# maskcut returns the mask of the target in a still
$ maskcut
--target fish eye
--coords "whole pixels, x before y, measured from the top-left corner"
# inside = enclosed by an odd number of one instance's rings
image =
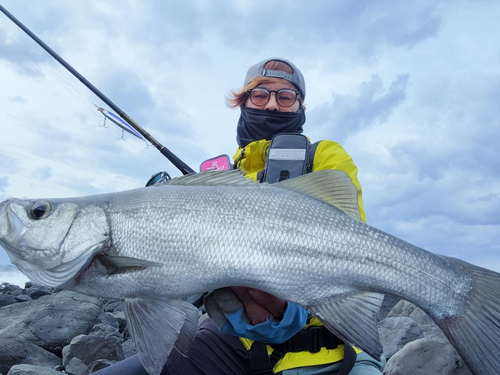
[[[31,213],[31,218],[35,220],[39,220],[44,218],[49,214],[51,210],[51,205],[47,202],[42,202],[44,201],[35,203],[31,210],[30,215]]]

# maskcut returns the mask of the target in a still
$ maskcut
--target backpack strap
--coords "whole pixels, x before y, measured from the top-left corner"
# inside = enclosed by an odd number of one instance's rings
[[[312,172],[315,154],[318,146],[321,141],[318,141],[310,145],[309,156],[307,168],[307,173],[308,173]]]
[[[273,371],[274,366],[271,362],[271,358],[268,356],[266,344],[259,342],[254,342],[248,352],[248,358],[250,363],[250,367],[253,375],[275,375]]]
[[[338,375],[348,375],[354,366],[357,358],[357,354],[353,347],[347,343],[345,343],[344,346],[344,357],[342,361],[341,365],[338,371]]]
[[[254,342],[248,353],[248,357],[253,375],[278,375],[273,373],[273,369],[277,362],[288,352],[295,352],[308,351],[313,354],[319,352],[321,348],[334,349],[339,345],[344,344],[344,356],[337,374],[342,375],[347,375],[353,369],[357,356],[356,352],[352,346],[344,342],[328,330],[323,326],[312,326],[314,327],[304,328],[291,338],[281,344],[269,344],[274,349],[270,357],[267,352],[267,348],[266,344],[258,342]]]
[[[271,347],[282,352],[295,352],[308,351],[311,353],[315,353],[320,352],[321,348],[334,349],[344,342],[323,326],[313,326],[303,329],[286,341],[280,344],[271,344]]]

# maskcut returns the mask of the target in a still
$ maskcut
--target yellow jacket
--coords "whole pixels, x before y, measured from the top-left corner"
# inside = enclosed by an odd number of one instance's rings
[[[366,222],[361,187],[357,175],[357,168],[352,159],[342,147],[337,143],[332,141],[324,140],[319,143],[314,156],[312,171],[331,169],[337,169],[346,172],[351,178],[358,191],[358,204],[361,218],[363,222]],[[340,344],[337,348],[333,349],[322,348],[318,353],[302,352],[290,352],[285,354],[276,364],[273,370],[276,373],[293,368],[320,365],[338,362],[342,360],[344,355],[344,346]],[[257,173],[264,169],[267,156],[267,151],[271,141],[267,140],[261,140],[252,142],[243,148],[238,148],[233,158],[237,168],[243,170],[248,178],[257,179]],[[239,338],[248,351],[253,344],[253,340],[245,338]],[[305,327],[321,325],[321,322],[314,316]],[[267,348],[268,354],[272,354],[273,348],[268,345]],[[362,352],[354,347],[357,353]]]
[[[345,171],[351,178],[353,183],[356,187],[358,192],[358,204],[362,221],[366,223],[366,219],[362,197],[362,193],[361,186],[357,177],[357,168],[349,154],[337,143],[332,141],[324,140],[319,143],[315,153],[312,171],[316,171],[328,169],[335,169]],[[261,140],[252,142],[243,148],[238,148],[233,158],[237,168],[241,169],[245,172],[246,176],[255,180],[257,179],[257,173],[264,169],[267,156],[267,151],[271,141],[267,140]]]

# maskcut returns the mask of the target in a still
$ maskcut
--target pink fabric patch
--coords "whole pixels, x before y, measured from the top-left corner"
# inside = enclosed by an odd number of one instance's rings
[[[205,161],[200,165],[200,170],[201,172],[208,171],[215,171],[226,170],[230,169],[230,164],[229,157],[226,155],[222,155]]]

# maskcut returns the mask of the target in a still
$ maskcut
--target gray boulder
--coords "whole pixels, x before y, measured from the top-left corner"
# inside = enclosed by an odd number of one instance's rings
[[[5,306],[13,304],[18,302],[18,301],[15,296],[8,294],[0,294],[0,308]]]
[[[401,350],[394,355],[387,363],[384,370],[384,375],[473,375],[463,361],[459,356],[451,344],[435,341],[424,338],[412,342],[408,344]]]
[[[106,300],[104,307],[104,311],[112,313],[116,311],[123,311],[123,304],[121,300]]]
[[[23,294],[23,289],[16,285],[14,285],[6,282],[1,284],[0,285],[0,293],[5,294],[9,294],[15,296],[22,294]]]
[[[119,329],[119,323],[116,317],[112,314],[107,312],[104,312],[99,315],[99,323],[103,323],[104,324],[109,325],[118,329]]]
[[[116,319],[119,325],[120,332],[124,330],[126,326],[126,322],[125,313],[122,311],[117,311],[115,310],[112,314]]]
[[[118,338],[122,341],[124,340],[123,336],[120,331],[120,325],[117,319],[111,313],[103,312],[99,315],[97,324],[95,324],[89,333],[89,335],[96,336],[114,336]]]
[[[35,284],[30,284],[30,286],[25,288],[24,293],[25,294],[29,296],[33,299],[37,299],[43,296],[48,295],[53,293],[53,289],[49,287],[37,285]]]
[[[63,291],[55,294],[43,296],[35,300],[9,305],[0,309],[0,335],[4,335],[23,338],[45,349],[59,354],[64,346],[68,344],[74,336],[88,333],[96,322],[100,313],[102,303],[100,299],[68,291]]]
[[[116,337],[112,336],[105,337],[99,336],[80,335],[72,339],[71,343],[63,349],[62,353],[63,357],[63,364],[65,367],[67,372],[71,372],[67,367],[74,358],[78,358],[85,366],[89,366],[93,362],[100,359],[106,359],[112,361],[119,361],[125,358],[121,344],[121,340]]]
[[[99,324],[94,325],[90,332],[89,331],[89,336],[105,336],[103,337],[112,336],[117,338],[121,341],[119,342],[123,341],[123,337],[120,332],[119,333],[118,327],[114,327],[108,324],[101,323],[97,323]]]
[[[55,355],[20,337],[16,337],[0,336],[0,373],[6,374],[12,366],[20,364],[27,364],[44,366],[53,368],[54,367],[61,364],[61,359]]]
[[[20,365],[16,365],[12,367],[6,375],[61,375],[61,373],[51,368],[37,365],[22,364]]]
[[[441,330],[424,311],[419,308],[413,304],[404,300],[400,300],[398,304],[396,304],[392,310],[388,313],[387,317],[410,317],[415,321],[422,331],[422,337],[427,338],[432,341],[449,342],[445,335]]]
[[[122,347],[124,352],[125,357],[127,358],[133,355],[137,354],[137,350],[134,341],[131,339],[127,340],[122,343]]]
[[[93,362],[88,366],[88,370],[90,374],[91,374],[98,371],[102,369],[110,366],[116,363],[115,361],[105,360],[106,359],[101,359]]]
[[[15,297],[18,303],[19,302],[27,302],[32,300],[33,299],[29,296],[25,294],[21,294],[16,296]]]
[[[68,374],[73,375],[87,375],[89,374],[89,370],[87,365],[82,361],[78,358],[74,357],[69,362],[65,364],[65,370]]]
[[[388,358],[392,357],[397,352],[403,348],[406,344],[421,337],[422,333],[421,330],[414,320],[408,317],[389,317],[382,321],[379,326],[379,337],[384,349],[384,355]]]
[[[379,312],[378,320],[381,321],[386,318],[388,314],[393,308],[401,299],[398,297],[390,295],[384,295],[384,298],[380,309]]]

